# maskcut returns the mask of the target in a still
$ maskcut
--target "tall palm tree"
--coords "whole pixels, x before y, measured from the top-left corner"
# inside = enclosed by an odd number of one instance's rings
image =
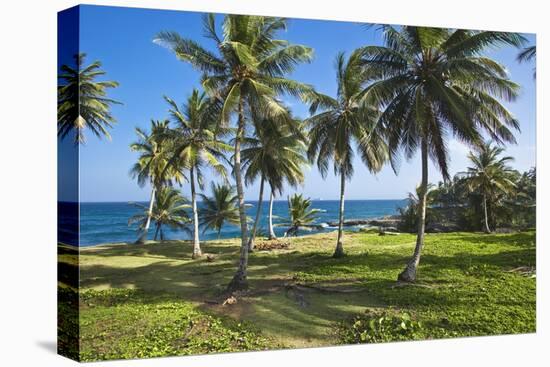
[[[307,163],[305,156],[305,138],[297,127],[291,131],[287,126],[279,124],[276,120],[255,119],[255,137],[244,137],[243,144],[242,157],[243,167],[246,171],[244,180],[247,185],[253,183],[258,177],[260,181],[259,198],[254,222],[248,245],[249,251],[252,251],[262,208],[263,195],[265,182],[269,182],[272,196],[274,192],[282,193],[284,181],[293,187],[303,182],[304,178],[302,169]]]
[[[304,198],[302,194],[294,194],[288,198],[288,204],[289,216],[286,222],[280,224],[283,225],[290,226],[285,233],[285,237],[290,236],[297,235],[298,231],[303,228],[311,228],[316,220],[318,216],[317,214],[322,211],[319,209],[311,208],[312,203],[310,198]]]
[[[273,211],[274,199],[275,195],[273,190],[271,188],[270,191],[269,203],[268,212],[268,239],[271,240],[278,239],[274,230],[273,219]]]
[[[387,160],[387,146],[382,135],[377,127],[378,110],[365,102],[364,95],[365,84],[367,80],[365,70],[361,64],[361,50],[352,53],[347,61],[344,53],[338,53],[335,63],[337,76],[337,94],[336,98],[318,94],[313,100],[310,111],[313,115],[318,109],[322,111],[307,119],[306,123],[310,126],[308,155],[311,161],[316,161],[322,176],[326,177],[331,159],[335,175],[340,176],[340,192],[339,221],[337,243],[333,257],[340,257],[344,255],[343,242],[344,207],[345,181],[351,179],[354,171],[353,162],[355,146],[368,170],[372,173],[377,173]]]
[[[204,194],[200,194],[202,201],[202,207],[199,214],[200,222],[204,229],[203,232],[209,229],[211,229],[217,232],[219,239],[223,225],[227,222],[234,225],[239,225],[239,219],[238,196],[236,195],[235,188],[225,184],[217,184],[212,181],[211,186],[212,197]]]
[[[447,141],[450,134],[464,143],[471,145],[479,144],[482,140],[482,130],[497,142],[515,142],[511,129],[519,129],[519,123],[499,100],[512,101],[517,97],[519,86],[510,80],[504,67],[482,53],[486,48],[508,45],[520,47],[526,39],[517,33],[476,31],[406,26],[397,29],[391,26],[384,26],[385,46],[363,46],[363,62],[372,81],[365,91],[365,98],[376,100],[384,110],[380,117],[380,122],[387,133],[391,163],[395,170],[401,150],[409,159],[420,149],[422,173],[417,240],[413,256],[397,278],[402,281],[413,282],[416,278],[416,274],[424,241],[427,187],[428,183],[428,161],[430,157],[445,179],[449,179]]]
[[[107,97],[107,89],[118,87],[118,83],[114,81],[96,81],[97,78],[106,74],[101,68],[101,61],[96,61],[84,67],[86,53],[75,54],[76,67],[65,65],[61,66],[60,80],[58,88],[58,134],[63,140],[70,131],[75,132],[75,144],[85,144],[85,137],[84,130],[89,129],[99,138],[104,136],[110,139],[110,135],[107,129],[112,127],[116,120],[111,114],[110,109],[112,105],[121,103]]]
[[[192,40],[184,38],[174,32],[160,32],[153,41],[172,50],[180,60],[188,62],[195,68],[203,73],[202,86],[211,95],[223,101],[222,114],[222,123],[228,123],[235,114],[237,126],[235,140],[233,166],[238,196],[241,232],[241,248],[239,264],[236,274],[228,286],[229,291],[247,288],[248,243],[243,181],[241,169],[241,146],[247,123],[251,115],[263,115],[269,118],[278,118],[283,119],[288,116],[288,112],[277,98],[281,93],[304,97],[313,90],[308,86],[285,77],[297,64],[310,61],[312,57],[312,49],[276,38],[277,34],[286,28],[287,22],[284,18],[240,15],[224,15],[221,35],[216,28],[216,19],[212,13],[203,17],[203,27],[206,37],[214,42],[217,51],[212,52]]]
[[[537,46],[533,45],[524,48],[521,50],[517,57],[518,62],[522,63],[525,62],[530,62],[535,59],[536,59],[536,47]],[[533,78],[536,78],[536,67],[534,67]]]
[[[190,221],[186,209],[190,208],[185,198],[182,197],[179,191],[171,187],[165,186],[158,191],[153,209],[150,216],[148,207],[137,203],[133,204],[142,209],[143,213],[138,214],[129,219],[129,224],[138,223],[139,228],[143,230],[150,218],[155,222],[155,231],[154,240],[156,241],[160,234],[160,241],[164,241],[165,237],[162,227],[164,225],[173,229],[188,230],[187,226]]]
[[[514,160],[511,156],[500,157],[504,150],[504,148],[487,143],[479,147],[476,153],[470,152],[468,157],[473,166],[468,167],[466,172],[462,173],[466,178],[467,186],[470,192],[476,192],[481,194],[482,198],[482,205],[484,217],[484,230],[487,234],[491,232],[489,224],[488,205],[488,200],[495,200],[498,193],[509,194],[515,189],[515,184],[512,177],[513,169],[507,165]]]
[[[199,237],[199,224],[196,194],[196,182],[202,190],[204,188],[203,169],[208,166],[225,179],[227,175],[226,169],[222,162],[224,158],[224,152],[230,151],[231,147],[218,140],[216,134],[224,133],[218,127],[219,110],[215,101],[208,98],[204,92],[193,89],[192,93],[185,104],[180,108],[172,99],[165,97],[170,106],[170,117],[177,127],[172,131],[173,145],[173,154],[169,164],[183,165],[188,168],[193,216],[193,258],[202,256]]]
[[[166,138],[169,127],[169,120],[159,121],[152,120],[150,134],[139,128],[134,129],[139,140],[130,145],[131,150],[139,153],[138,159],[131,169],[130,174],[133,178],[137,179],[138,185],[143,188],[148,182],[151,187],[151,191],[148,209],[149,214],[142,231],[135,243],[144,243],[146,240],[151,221],[155,199],[156,192],[164,185],[173,181],[180,183],[184,180],[181,167],[173,166],[168,166],[169,158],[169,154],[172,148],[170,140]]]

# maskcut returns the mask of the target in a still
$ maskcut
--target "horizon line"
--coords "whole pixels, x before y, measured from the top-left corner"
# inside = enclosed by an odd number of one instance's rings
[[[149,200],[132,200],[110,201],[77,201],[57,200],[58,203],[127,203],[138,202],[140,203],[145,202],[149,202]],[[376,201],[399,200],[405,200],[408,198],[404,197],[405,198],[394,198],[372,199],[345,199],[345,201]],[[338,201],[341,199],[332,199],[314,198],[310,198],[310,200],[315,201]],[[288,199],[275,199],[274,202],[280,202],[278,201],[286,202]],[[245,200],[245,202],[258,202],[258,200]],[[264,203],[268,203],[270,201],[265,199],[261,201]],[[202,200],[197,200],[197,202],[202,202]]]

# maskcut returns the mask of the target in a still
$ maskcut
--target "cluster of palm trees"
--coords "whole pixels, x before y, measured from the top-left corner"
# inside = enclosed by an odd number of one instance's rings
[[[427,190],[427,212],[426,221],[431,227],[435,226],[442,230],[447,230],[451,228],[463,230],[482,230],[487,233],[493,232],[497,227],[526,229],[535,226],[536,193],[536,168],[532,168],[523,174],[513,169],[510,164],[515,158],[505,155],[504,147],[496,145],[489,141],[477,147],[468,153],[470,164],[465,172],[459,172],[451,179],[437,185],[429,184]],[[417,225],[417,211],[419,204],[419,187],[415,193],[409,193],[406,206],[399,209],[400,215],[400,230],[408,232],[416,231]]]
[[[472,164],[463,174],[467,177],[466,182],[469,191],[481,193],[483,213],[483,228],[486,233],[490,233],[488,210],[488,200],[496,200],[499,193],[510,194],[515,188],[515,184],[513,178],[513,170],[508,164],[514,160],[512,156],[500,156],[504,151],[503,147],[495,146],[489,143],[479,146],[477,154],[471,151],[468,156]]]
[[[129,147],[140,154],[138,159],[131,171],[132,176],[137,178],[138,184],[143,185],[149,181],[151,188],[151,197],[145,220],[140,225],[142,233],[137,242],[141,243],[145,242],[153,214],[160,209],[160,202],[154,195],[175,183],[181,184],[184,180],[189,182],[191,191],[191,204],[193,231],[193,258],[202,256],[199,240],[199,223],[197,201],[197,184],[202,190],[204,186],[203,170],[207,168],[211,169],[226,180],[227,176],[226,168],[223,162],[225,158],[225,153],[231,151],[231,147],[219,139],[229,133],[228,129],[218,126],[217,122],[220,112],[220,104],[214,99],[207,97],[205,93],[194,89],[184,105],[180,107],[172,99],[164,97],[169,106],[169,119],[162,121],[152,121],[150,133],[146,133],[137,127],[135,132],[140,139]],[[186,221],[182,221],[179,225],[184,226]]]
[[[338,235],[334,257],[344,255],[343,235],[345,184],[353,175],[355,154],[359,156],[369,171],[376,174],[387,163],[397,172],[401,156],[409,159],[419,151],[421,156],[421,182],[418,192],[418,217],[417,240],[413,256],[397,279],[414,282],[424,241],[428,178],[428,160],[432,160],[445,179],[449,178],[447,141],[451,136],[472,147],[482,146],[486,135],[498,144],[515,143],[513,131],[519,128],[519,123],[500,101],[514,101],[520,87],[510,80],[504,66],[483,54],[486,48],[504,46],[523,47],[525,38],[515,33],[404,26],[380,26],[385,45],[360,47],[349,55],[338,53],[335,62],[337,89],[333,96],[321,94],[311,85],[294,80],[289,76],[297,66],[313,61],[313,49],[277,37],[288,27],[286,18],[225,14],[220,26],[214,14],[203,15],[203,32],[213,47],[207,49],[197,40],[188,39],[174,32],[161,31],[153,41],[171,50],[178,59],[190,65],[200,73],[203,92],[194,90],[186,104],[180,108],[169,98],[170,120],[153,122],[149,136],[138,130],[139,141],[131,146],[141,157],[132,171],[140,184],[151,183],[151,201],[146,218],[141,218],[145,234],[155,211],[155,197],[173,183],[190,182],[194,254],[200,256],[196,186],[203,187],[202,170],[213,169],[225,182],[230,176],[235,180],[236,194],[223,185],[215,187],[213,198],[204,198],[204,222],[219,231],[224,218],[240,224],[241,244],[238,268],[227,290],[247,288],[248,255],[254,245],[265,185],[269,186],[271,212],[273,198],[282,193],[284,184],[295,186],[303,181],[303,168],[308,163],[315,163],[324,177],[331,166],[340,179],[340,202]],[[260,182],[259,204],[250,234],[243,187],[256,180]],[[282,101],[285,94],[298,98],[310,107],[310,116],[303,121],[298,120]],[[233,214],[226,217],[219,214],[220,202]],[[304,198],[293,197],[313,216]],[[272,225],[268,235],[274,236]],[[233,210],[236,205],[238,218]]]

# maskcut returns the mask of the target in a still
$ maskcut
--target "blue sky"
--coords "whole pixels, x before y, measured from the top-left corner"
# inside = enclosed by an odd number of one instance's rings
[[[112,111],[118,122],[111,132],[112,141],[100,140],[88,134],[88,143],[80,149],[80,201],[127,201],[148,199],[148,188],[139,188],[128,173],[137,156],[129,150],[129,144],[135,140],[134,127],[148,128],[151,119],[163,119],[167,117],[167,105],[161,96],[166,95],[181,103],[190,93],[193,87],[199,87],[199,74],[187,64],[180,61],[168,50],[152,43],[155,34],[162,30],[178,31],[182,36],[199,41],[208,48],[212,48],[212,42],[202,36],[200,13],[188,12],[108,7],[82,6],[80,16],[80,51],[88,54],[88,61],[101,60],[108,79],[118,81],[121,86],[110,93],[110,97],[123,102],[123,106],[114,106]],[[313,20],[291,19],[288,30],[281,34],[281,38],[312,47],[315,51],[314,62],[297,67],[292,77],[300,81],[312,84],[321,92],[334,95],[336,86],[334,68],[334,59],[338,51],[350,52],[359,46],[381,43],[381,34],[374,28],[368,28],[357,23]],[[535,165],[535,83],[532,76],[534,65],[518,64],[515,60],[517,49],[490,50],[490,55],[506,66],[512,79],[523,87],[517,101],[506,106],[520,119],[522,132],[516,134],[518,145],[507,148],[507,153],[515,157],[514,168],[523,171]],[[420,179],[420,165],[418,156],[409,161],[403,161],[397,177],[388,166],[375,176],[370,175],[358,159],[355,165],[355,175],[346,188],[346,198],[351,199],[400,199],[415,188]],[[339,190],[338,181],[331,173],[324,181],[314,166],[307,171],[304,187],[286,190],[284,196],[299,191],[312,198],[337,199]],[[452,139],[449,144],[452,173],[464,170],[468,163],[466,156],[468,149]],[[296,116],[307,117],[307,107],[292,98],[285,98]],[[246,187],[246,200],[257,200],[259,184]],[[436,182],[442,178],[435,168],[430,166],[430,182]],[[207,181],[219,179],[214,175],[209,173]],[[535,42],[535,35],[526,35],[531,43]],[[187,184],[182,190],[188,195]]]

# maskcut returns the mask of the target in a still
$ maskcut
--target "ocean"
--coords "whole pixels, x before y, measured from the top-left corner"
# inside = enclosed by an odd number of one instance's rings
[[[80,204],[80,246],[89,246],[104,243],[132,242],[136,240],[138,233],[136,226],[128,226],[128,219],[139,211],[135,206],[125,202],[112,202],[106,203],[90,202]],[[346,200],[345,205],[345,219],[365,219],[381,217],[396,214],[398,207],[406,205],[404,200]],[[312,208],[322,209],[315,224],[319,224],[337,221],[339,200],[313,200]],[[288,204],[286,200],[276,200],[273,206],[274,226],[288,216]],[[221,238],[234,238],[240,236],[240,227],[228,224],[221,231]],[[165,227],[164,231],[166,239],[189,239],[189,234],[183,231],[175,231]],[[263,202],[262,213],[259,226],[260,232],[267,233],[268,202]],[[200,236],[202,240],[217,239],[217,233],[208,230]],[[246,211],[250,217],[254,218],[256,212],[257,202],[251,201],[246,203],[253,205]],[[322,229],[301,232],[300,234],[315,233],[333,230],[337,228],[328,226]],[[275,233],[281,237],[288,228],[275,226]],[[153,239],[154,232],[151,228],[148,239]],[[60,216],[65,212],[60,210]],[[59,241],[63,240],[62,233]],[[353,226],[346,228],[353,230]]]

